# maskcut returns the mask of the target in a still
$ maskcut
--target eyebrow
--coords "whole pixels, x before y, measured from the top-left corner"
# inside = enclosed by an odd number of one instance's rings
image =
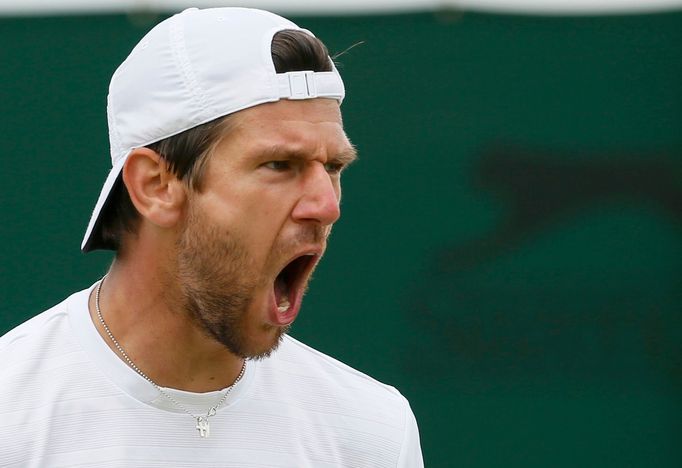
[[[284,157],[300,159],[308,159],[308,156],[302,152],[289,150],[278,145],[274,145],[260,152],[261,155],[267,158],[272,157]],[[358,154],[356,149],[352,144],[340,152],[328,158],[330,159],[328,160],[340,163],[346,166],[358,159]]]
[[[344,150],[340,153],[329,159],[331,159],[347,166],[349,165],[358,159],[358,155],[357,151],[355,147],[351,145]]]

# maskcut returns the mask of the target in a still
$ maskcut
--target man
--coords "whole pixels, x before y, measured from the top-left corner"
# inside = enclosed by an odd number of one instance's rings
[[[417,467],[423,465],[415,419],[405,399],[396,391],[296,341],[285,333],[297,316],[308,279],[325,250],[332,224],[340,217],[341,173],[356,155],[344,132],[339,107],[346,91],[324,45],[311,34],[279,16],[252,9],[224,8],[185,11],[159,24],[143,38],[112,77],[108,100],[112,169],[104,185],[83,240],[82,250],[115,249],[117,255],[105,278],[13,330],[0,339],[0,465],[4,466]]]

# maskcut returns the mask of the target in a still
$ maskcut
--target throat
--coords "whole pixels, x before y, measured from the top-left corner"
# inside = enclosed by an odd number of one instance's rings
[[[140,306],[115,307],[115,302],[104,294],[114,289],[115,277],[107,276],[93,291],[89,299],[90,316],[99,334],[114,354],[132,370],[156,385],[190,392],[201,393],[221,390],[231,385],[240,373],[244,360],[230,352],[221,344],[207,336],[205,332],[197,327],[186,315],[169,313],[167,309],[158,305],[158,297],[155,305],[143,304],[145,312],[134,322],[126,318],[130,315],[120,311],[136,311]]]

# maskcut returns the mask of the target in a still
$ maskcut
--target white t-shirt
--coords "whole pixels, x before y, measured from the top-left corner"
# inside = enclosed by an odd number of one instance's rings
[[[26,322],[0,338],[0,466],[5,467],[240,467],[423,467],[416,421],[407,401],[399,392],[287,336],[273,356],[261,361],[248,361],[244,375],[210,422],[210,438],[200,438],[193,418],[178,408],[114,354],[97,331],[88,312],[89,288],[73,295],[58,305]],[[166,389],[182,404],[196,414],[204,413],[220,399],[221,392],[194,393]]]

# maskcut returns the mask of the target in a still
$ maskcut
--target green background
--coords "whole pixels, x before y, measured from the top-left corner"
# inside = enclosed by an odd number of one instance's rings
[[[674,467],[682,466],[682,249],[680,239],[682,208],[682,12],[615,17],[549,18],[451,12],[427,14],[357,17],[295,18],[338,52],[359,41],[365,42],[339,58],[349,94],[343,106],[347,132],[360,151],[360,161],[345,174],[343,211],[326,258],[317,273],[292,335],[400,389],[410,399],[419,424],[427,467],[549,466]],[[0,231],[0,334],[95,280],[106,271],[111,255],[103,252],[81,255],[80,239],[109,166],[105,100],[109,76],[135,43],[159,18],[153,15],[0,18],[0,154],[0,204],[3,215]]]

